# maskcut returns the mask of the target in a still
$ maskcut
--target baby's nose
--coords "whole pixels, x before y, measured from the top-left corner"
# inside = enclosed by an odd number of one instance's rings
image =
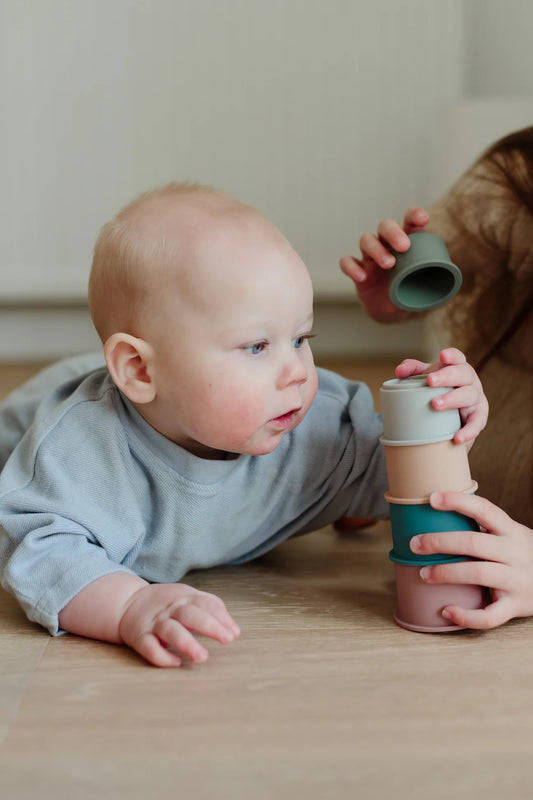
[[[294,384],[301,384],[306,382],[308,376],[307,369],[298,354],[296,350],[294,350],[291,355],[291,356],[283,365],[280,376],[280,383],[282,386]]]

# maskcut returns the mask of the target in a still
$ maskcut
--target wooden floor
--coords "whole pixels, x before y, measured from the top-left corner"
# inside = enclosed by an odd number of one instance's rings
[[[211,645],[209,662],[165,671],[148,666],[127,649],[67,636],[53,639],[26,620],[11,597],[0,593],[0,797],[10,800],[191,797],[197,800],[284,800],[288,798],[349,798],[353,800],[401,798],[530,799],[533,795],[533,620],[520,620],[488,633],[415,634],[398,627],[393,623],[394,585],[389,561],[390,529],[387,522],[343,537],[330,528],[288,542],[252,565],[194,573],[187,582],[222,596],[242,629],[241,639],[229,647]],[[376,390],[382,380],[392,376],[392,364],[338,366],[347,374],[358,374]],[[34,370],[30,368],[0,368],[0,386],[3,394]]]

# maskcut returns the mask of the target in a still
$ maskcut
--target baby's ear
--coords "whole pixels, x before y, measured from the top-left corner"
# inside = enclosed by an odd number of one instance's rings
[[[115,333],[106,340],[104,347],[104,354],[108,370],[116,386],[134,403],[149,403],[156,397],[156,389],[152,374],[152,348],[145,340],[123,333]]]

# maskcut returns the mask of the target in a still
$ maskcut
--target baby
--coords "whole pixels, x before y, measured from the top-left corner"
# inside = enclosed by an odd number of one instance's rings
[[[11,395],[0,409],[0,452],[6,461],[0,479],[0,566],[3,586],[15,595],[27,614],[54,634],[64,631],[129,646],[157,666],[178,666],[184,656],[201,663],[209,654],[193,633],[229,644],[240,632],[221,599],[178,582],[189,570],[250,560],[293,535],[316,530],[342,516],[386,517],[386,469],[379,441],[382,428],[367,387],[315,368],[309,342],[312,332],[314,293],[306,266],[280,232],[257,211],[211,188],[185,184],[173,184],[137,198],[103,229],[96,244],[89,288],[91,314],[104,346],[104,357],[85,357],[51,367]],[[471,443],[486,423],[487,405],[478,377],[458,350],[448,349],[433,366],[408,359],[396,370],[399,378],[428,370],[430,384],[458,387],[435,400],[438,408],[460,407],[464,424],[455,438]]]

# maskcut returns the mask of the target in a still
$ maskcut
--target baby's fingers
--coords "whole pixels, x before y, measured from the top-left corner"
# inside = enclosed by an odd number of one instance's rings
[[[513,602],[507,597],[503,597],[481,609],[467,609],[457,606],[447,606],[442,613],[445,618],[462,627],[478,630],[488,630],[499,626],[509,621],[514,615]]]
[[[429,222],[429,215],[427,211],[420,207],[410,207],[405,214],[403,224],[404,231],[408,234],[422,231]]]
[[[404,360],[395,368],[395,373],[398,378],[402,379],[416,375],[425,374],[431,369],[437,369],[438,367],[429,363],[422,362],[416,359],[409,358]]]
[[[152,632],[143,634],[134,648],[149,661],[157,666],[179,666],[181,662],[181,656],[185,656],[197,663],[205,662],[209,656],[208,652],[182,624],[174,619],[168,617],[155,620]]]
[[[202,607],[195,602],[188,602],[179,605],[172,612],[172,618],[178,622],[187,629],[225,644],[232,642],[239,634],[237,626],[232,621],[227,623],[216,616],[207,609]]]
[[[341,258],[340,263],[340,268],[344,274],[356,283],[364,282],[367,278],[367,271],[363,265],[362,261],[350,255],[346,255]]]
[[[433,408],[438,411],[457,408],[464,426],[454,435],[454,440],[458,443],[464,443],[475,438],[482,431],[486,424],[488,416],[488,403],[482,393],[478,389],[476,385],[470,384],[449,391],[432,399],[431,403]]]
[[[363,259],[363,263],[367,268],[367,262],[373,263],[377,264],[380,268],[389,269],[393,267],[395,263],[395,258],[386,245],[377,237],[373,234],[369,233],[365,233],[360,239],[359,243]],[[399,233],[405,236],[399,227]]]
[[[216,595],[205,592],[199,592],[194,599],[194,603],[208,612],[221,623],[233,632],[236,636],[240,635],[240,628],[228,611],[222,599]]]
[[[420,569],[420,576],[427,584],[459,584],[484,586],[503,591],[512,591],[514,574],[512,569],[506,565],[501,563],[470,560],[464,561],[426,565]]]
[[[396,251],[402,253],[407,251],[410,246],[410,241],[407,234],[395,220],[389,219],[384,219],[378,225],[377,238],[386,252],[391,256],[390,251],[387,249],[390,247]],[[365,252],[362,245],[362,252]]]
[[[155,666],[163,668],[168,667],[177,667],[181,666],[182,660],[177,654],[169,650],[152,634],[145,634],[137,643],[134,648],[146,661]]]
[[[419,556],[442,554],[454,556],[464,556],[486,561],[505,563],[506,545],[502,541],[502,537],[496,536],[490,533],[468,530],[461,530],[457,531],[444,531],[414,535],[410,541],[410,549]]]

